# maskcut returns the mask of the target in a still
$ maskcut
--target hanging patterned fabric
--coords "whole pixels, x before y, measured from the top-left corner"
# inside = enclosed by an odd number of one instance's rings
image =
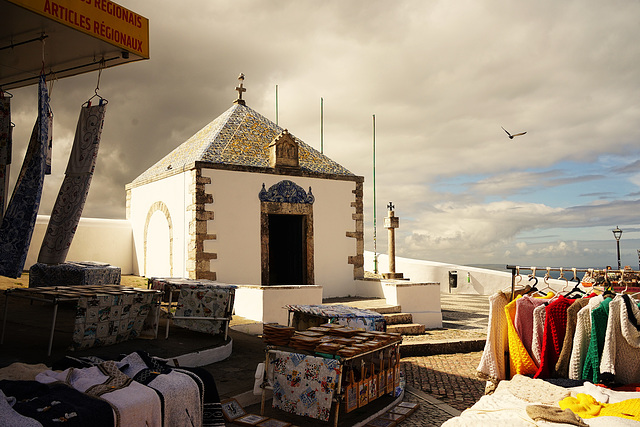
[[[44,76],[40,75],[39,88],[38,118],[34,128],[18,179],[0,227],[0,275],[17,278],[22,274],[38,212],[46,169],[46,158],[50,155],[51,135],[53,116],[49,104],[49,98]]]
[[[53,264],[59,264],[64,263],[78,224],[86,201],[95,166],[107,103],[99,105],[82,107],[76,130],[75,137],[64,178],[54,206],[40,251],[38,259],[38,263]]]
[[[203,333],[215,334],[224,333],[226,324],[219,320],[188,319],[191,317],[230,318],[231,310],[235,296],[235,286],[229,285],[184,285],[180,287],[180,294],[178,303],[175,314],[174,325]]]
[[[0,221],[2,220],[7,203],[8,195],[8,188],[12,148],[12,127],[11,122],[10,97],[6,96],[4,92],[0,91]]]
[[[272,406],[285,411],[326,421],[329,420],[333,396],[341,370],[339,362],[334,359],[328,359],[300,354],[275,351],[275,357],[269,361],[272,365],[269,369],[273,376],[273,397]]]

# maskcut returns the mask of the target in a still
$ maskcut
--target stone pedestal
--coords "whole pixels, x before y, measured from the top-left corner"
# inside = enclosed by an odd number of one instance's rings
[[[403,273],[397,273],[395,270],[395,229],[399,227],[399,217],[396,217],[393,210],[390,208],[394,205],[390,204],[389,216],[384,219],[385,223],[384,227],[388,229],[388,246],[389,268],[389,273],[383,273],[383,277],[386,279],[403,279]]]

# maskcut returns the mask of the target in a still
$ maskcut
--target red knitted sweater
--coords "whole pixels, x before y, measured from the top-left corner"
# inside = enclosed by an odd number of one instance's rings
[[[534,377],[535,378],[550,378],[556,376],[555,370],[555,366],[561,352],[566,330],[567,318],[567,309],[576,299],[569,299],[560,295],[545,308],[546,313],[541,354],[541,359],[539,368]]]

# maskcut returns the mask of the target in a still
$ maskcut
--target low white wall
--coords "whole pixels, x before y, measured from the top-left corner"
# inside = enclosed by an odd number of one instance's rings
[[[355,280],[355,296],[374,298],[385,298],[384,292],[383,292],[380,280]]]
[[[440,296],[440,287],[438,283],[420,283],[397,280],[382,280],[381,285],[387,304],[392,305],[397,305],[401,307],[402,312],[411,314],[414,323],[422,324],[429,328],[442,328],[442,318]]]
[[[277,323],[283,325],[288,325],[288,311],[283,307],[288,304],[294,304],[307,305],[322,304],[322,294],[323,290],[321,286],[270,286],[238,285],[235,294],[234,310],[236,315],[265,323]]]
[[[121,268],[121,274],[133,274],[133,255],[132,232],[129,220],[122,220],[87,218],[81,218],[67,256],[66,261],[93,261],[107,263]],[[24,268],[27,272],[31,266],[36,263],[50,216],[38,215]]]
[[[396,271],[402,274],[412,282],[416,283],[439,282],[440,286],[440,293],[490,295],[500,290],[509,290],[511,285],[511,271],[505,268],[505,272],[460,265],[427,261],[400,257],[396,257]],[[378,268],[381,273],[388,271],[388,258],[386,254],[378,254]],[[562,280],[551,279],[548,281],[551,289],[557,292],[562,290],[566,286],[566,282]],[[365,270],[373,272],[373,252],[365,251]],[[449,271],[457,271],[457,288],[449,288]],[[522,275],[521,285],[534,284],[533,280],[529,283],[526,275],[529,271]],[[538,271],[539,282],[538,287],[540,289],[546,286],[541,279],[543,271]]]

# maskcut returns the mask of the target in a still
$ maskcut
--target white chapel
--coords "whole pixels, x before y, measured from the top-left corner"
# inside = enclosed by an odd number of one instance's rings
[[[242,97],[244,89],[241,75],[237,99],[230,108],[139,176],[126,186],[126,214],[132,225],[134,240],[134,273],[145,277],[182,277],[194,279],[207,279],[239,286],[236,296],[236,313],[246,294],[278,289],[286,291],[288,303],[319,304],[323,298],[358,294],[364,274],[363,201],[363,177],[354,174],[249,107]],[[265,297],[258,296],[261,305]]]

